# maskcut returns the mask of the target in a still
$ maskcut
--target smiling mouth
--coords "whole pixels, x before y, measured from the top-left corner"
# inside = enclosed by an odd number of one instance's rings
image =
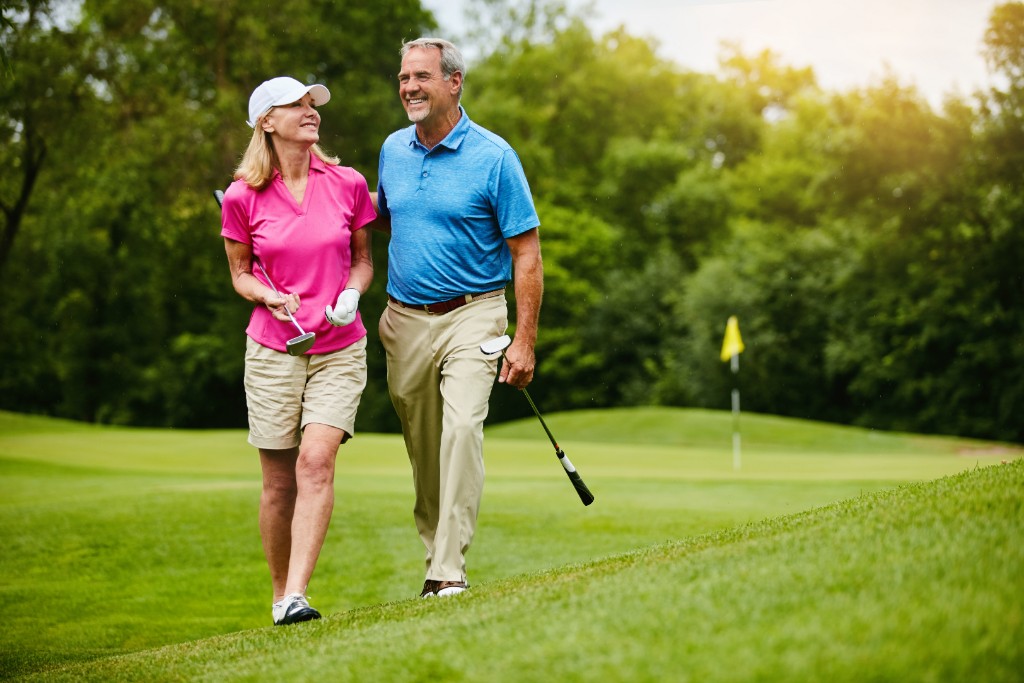
[[[412,106],[425,103],[426,102],[425,98],[411,98],[406,100],[407,105]]]

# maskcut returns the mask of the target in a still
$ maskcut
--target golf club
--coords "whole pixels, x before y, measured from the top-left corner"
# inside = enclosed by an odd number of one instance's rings
[[[285,310],[292,323],[299,331],[300,335],[291,339],[286,342],[287,351],[289,355],[300,356],[310,349],[315,344],[315,333],[304,331],[292,314],[286,305]],[[256,259],[255,263],[262,273],[268,284],[279,297],[282,296],[276,287],[261,263]],[[215,190],[214,195],[219,207],[222,206],[224,194],[222,190]]]
[[[589,505],[594,501],[594,497],[571,462],[557,443],[535,404],[525,388],[521,390],[541,424],[555,450],[558,459],[576,490],[581,500],[585,506]],[[486,355],[492,355],[500,352],[503,359],[508,362],[504,350],[513,342],[508,335],[503,335],[480,345],[480,351]]]

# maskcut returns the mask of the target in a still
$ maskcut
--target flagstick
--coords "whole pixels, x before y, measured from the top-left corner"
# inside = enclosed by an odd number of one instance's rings
[[[733,433],[733,466],[736,471],[740,470],[741,464],[741,439],[739,426],[740,410],[740,393],[738,388],[734,388],[731,395],[732,399]],[[738,372],[739,368],[739,355],[734,353],[731,357],[731,369],[735,376]]]
[[[745,349],[740,333],[738,320],[736,316],[730,316],[727,322],[720,358],[723,362],[727,360],[731,361],[731,368],[736,386],[732,391],[733,439],[733,462],[734,470],[739,470],[741,465],[739,420],[740,414],[740,394],[738,386],[739,354]]]

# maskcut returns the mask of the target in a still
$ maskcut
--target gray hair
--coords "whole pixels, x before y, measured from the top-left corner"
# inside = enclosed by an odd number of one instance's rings
[[[466,73],[465,61],[461,52],[453,43],[443,39],[431,37],[423,37],[403,43],[400,54],[403,59],[411,49],[418,48],[427,49],[432,48],[440,50],[440,64],[444,80],[449,80],[454,72],[461,72],[464,84]],[[460,85],[459,98],[462,94],[462,89]]]

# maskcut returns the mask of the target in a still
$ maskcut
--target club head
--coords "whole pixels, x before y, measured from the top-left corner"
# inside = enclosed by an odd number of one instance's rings
[[[512,342],[510,335],[503,335],[488,341],[480,345],[481,352],[486,355],[492,355],[504,351]]]
[[[312,331],[306,333],[288,340],[286,344],[288,354],[295,356],[302,355],[314,345],[315,341],[315,335]]]

